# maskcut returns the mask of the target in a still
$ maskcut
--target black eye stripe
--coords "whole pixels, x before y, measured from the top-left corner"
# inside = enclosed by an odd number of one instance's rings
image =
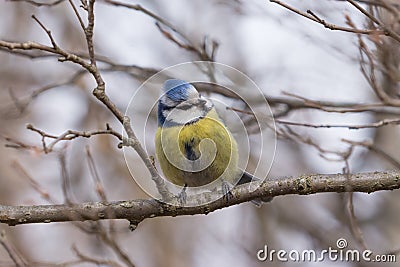
[[[164,105],[162,109],[165,110],[167,110],[168,111],[173,109],[177,107],[175,106],[166,106]]]

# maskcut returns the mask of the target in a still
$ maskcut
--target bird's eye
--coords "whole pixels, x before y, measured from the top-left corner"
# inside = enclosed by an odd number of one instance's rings
[[[199,92],[199,98],[203,97],[202,96]]]

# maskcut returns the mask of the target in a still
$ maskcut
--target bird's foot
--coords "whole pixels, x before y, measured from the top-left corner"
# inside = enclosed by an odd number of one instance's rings
[[[187,195],[186,191],[187,187],[187,184],[185,184],[181,192],[178,194],[177,199],[180,205],[183,206],[186,204],[187,199]]]
[[[233,198],[233,194],[231,193],[231,189],[232,189],[229,183],[223,180],[222,181],[222,190],[223,196],[224,198],[227,202]]]

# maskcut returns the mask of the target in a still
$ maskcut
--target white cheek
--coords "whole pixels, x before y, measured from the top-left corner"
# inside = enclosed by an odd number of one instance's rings
[[[188,99],[195,99],[199,98],[199,96],[198,92],[194,90],[190,90],[189,92],[188,90]]]
[[[172,110],[168,111],[164,111],[163,114],[166,118],[166,120],[180,124],[184,124],[197,119],[205,115],[203,110],[200,110],[196,107],[194,106],[189,109],[185,110],[183,110],[176,108]]]
[[[176,102],[175,102],[170,99],[166,97],[163,97],[162,99],[162,103],[167,106],[170,107],[175,106],[176,104]]]

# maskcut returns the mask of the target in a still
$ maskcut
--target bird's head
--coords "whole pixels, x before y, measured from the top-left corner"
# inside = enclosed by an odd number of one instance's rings
[[[161,96],[158,105],[158,120],[159,126],[168,126],[181,125],[194,122],[205,116],[212,108],[213,106],[212,102],[201,96],[193,85],[185,81],[176,79],[171,79],[164,82]]]

